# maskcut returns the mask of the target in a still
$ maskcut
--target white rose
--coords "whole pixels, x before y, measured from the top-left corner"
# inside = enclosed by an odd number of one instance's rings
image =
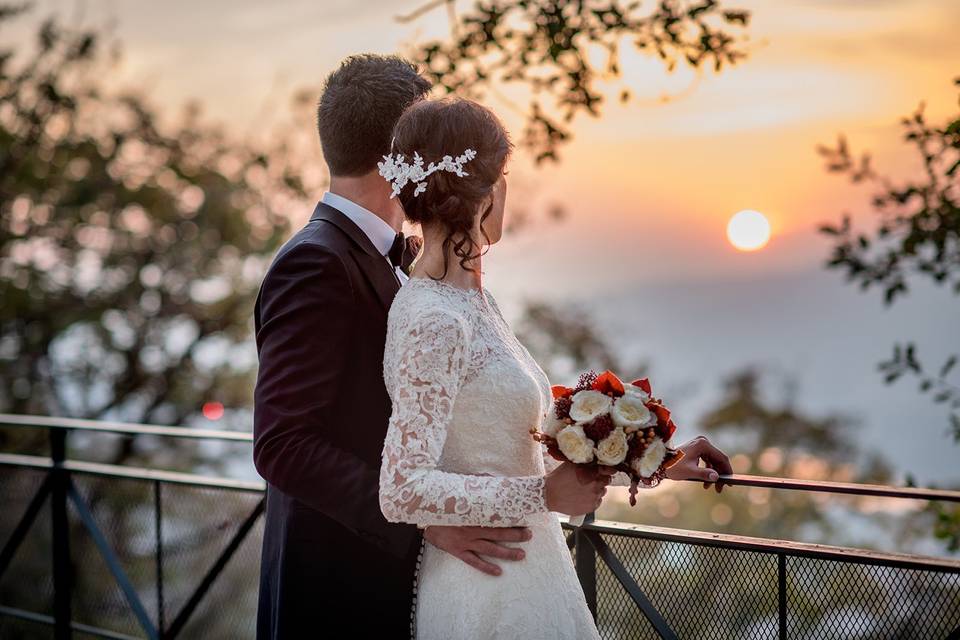
[[[556,437],[559,448],[566,458],[572,462],[577,463],[590,463],[593,459],[593,443],[587,438],[582,427],[578,425],[569,425],[559,431]]]
[[[611,415],[615,425],[624,429],[627,433],[631,433],[656,422],[655,415],[645,406],[641,397],[634,395],[624,395],[614,403]]]
[[[572,396],[572,403],[569,414],[572,419],[576,422],[587,423],[599,416],[609,412],[611,405],[611,398],[604,394],[593,390],[585,390],[577,393]]]
[[[552,437],[556,437],[559,431],[566,426],[566,423],[564,422],[556,416],[556,412],[551,408],[548,412],[541,426],[541,430],[544,434]]]
[[[650,400],[650,395],[640,387],[629,383],[624,383],[624,390],[625,396],[636,397],[640,398],[644,402]]]
[[[615,466],[621,463],[625,458],[628,450],[628,446],[626,436],[623,430],[619,429],[614,429],[609,435],[598,443],[595,449],[597,460],[602,464],[611,466]]]
[[[658,438],[654,438],[654,440],[648,445],[641,456],[632,461],[631,468],[642,477],[648,478],[655,473],[664,459],[666,454],[666,448],[662,439]]]

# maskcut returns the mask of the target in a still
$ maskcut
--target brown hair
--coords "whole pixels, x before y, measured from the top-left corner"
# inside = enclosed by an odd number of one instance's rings
[[[476,157],[464,164],[464,171],[469,175],[461,177],[447,171],[437,171],[426,178],[426,190],[414,196],[415,185],[411,183],[405,186],[397,196],[409,221],[422,224],[441,224],[446,232],[444,243],[444,272],[440,279],[448,273],[448,252],[451,248],[465,270],[467,262],[482,255],[481,248],[471,235],[477,211],[499,179],[513,146],[503,125],[490,110],[473,101],[459,98],[419,101],[407,109],[396,123],[392,151],[403,155],[406,162],[411,162],[415,151],[423,158],[425,166],[449,156],[456,158],[469,148],[476,151]],[[481,215],[481,222],[491,213],[489,208]]]
[[[317,124],[324,157],[333,176],[353,176],[362,175],[376,169],[378,161],[389,152],[392,131],[397,120],[407,107],[425,96],[430,90],[430,83],[418,73],[416,67],[400,57],[363,54],[348,57],[327,77],[317,110]]]

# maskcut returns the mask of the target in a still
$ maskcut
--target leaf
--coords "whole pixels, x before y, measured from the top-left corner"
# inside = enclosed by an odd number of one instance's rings
[[[951,425],[953,429],[953,437],[956,442],[960,443],[960,414],[953,413],[950,416]]]
[[[957,355],[951,355],[940,369],[939,376],[941,378],[945,378],[956,364],[957,362]]]
[[[918,374],[922,372],[921,368],[915,356],[915,345],[911,343],[912,344],[908,344],[906,352],[906,363],[909,368]]]

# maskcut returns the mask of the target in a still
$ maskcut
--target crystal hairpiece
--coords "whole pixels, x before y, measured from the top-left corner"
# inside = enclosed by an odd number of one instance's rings
[[[456,158],[447,155],[438,163],[432,162],[424,169],[424,162],[419,153],[414,152],[412,165],[405,162],[403,155],[392,153],[384,157],[384,161],[378,163],[379,174],[392,184],[391,198],[397,196],[405,185],[409,182],[416,184],[414,196],[418,196],[426,190],[426,177],[437,171],[447,171],[462,177],[470,175],[463,170],[463,165],[476,157],[476,151],[469,148]]]

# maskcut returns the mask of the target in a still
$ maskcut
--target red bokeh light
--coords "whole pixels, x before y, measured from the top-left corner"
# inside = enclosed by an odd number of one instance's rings
[[[218,402],[206,402],[202,408],[202,412],[205,418],[213,421],[218,420],[224,416],[224,407],[222,403]]]

